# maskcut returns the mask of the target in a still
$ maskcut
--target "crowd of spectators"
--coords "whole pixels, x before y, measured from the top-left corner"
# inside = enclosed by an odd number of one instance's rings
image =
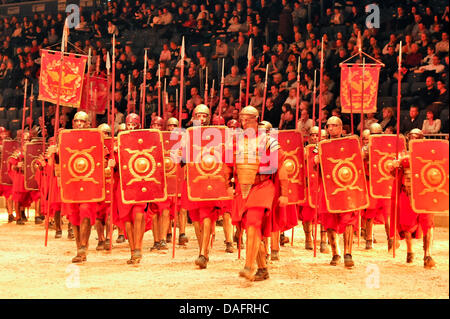
[[[328,116],[336,115],[342,118],[346,132],[350,133],[350,115],[340,113],[340,63],[357,52],[357,35],[361,32],[363,51],[385,64],[381,71],[378,96],[378,113],[367,115],[363,128],[378,121],[386,132],[396,132],[397,78],[401,76],[401,134],[417,127],[429,134],[449,132],[448,89],[449,42],[448,38],[449,8],[445,1],[433,0],[409,0],[400,5],[395,1],[370,1],[378,4],[381,12],[380,28],[367,28],[365,8],[368,1],[324,1],[321,9],[319,1],[303,0],[239,0],[213,1],[189,0],[159,1],[135,1],[111,0],[101,7],[89,11],[85,8],[81,9],[80,25],[70,30],[68,52],[87,53],[91,47],[93,71],[106,75],[107,52],[111,52],[111,41],[113,33],[117,36],[115,93],[116,121],[122,121],[130,108],[138,110],[143,80],[144,52],[148,53],[145,106],[147,127],[158,111],[158,71],[160,67],[161,85],[168,96],[162,98],[161,116],[166,119],[178,115],[178,102],[180,78],[180,49],[182,36],[186,43],[185,81],[182,123],[184,127],[191,125],[192,110],[197,105],[206,102],[216,116],[221,108],[225,122],[238,116],[238,110],[245,104],[248,43],[252,38],[251,81],[248,103],[262,110],[266,65],[269,73],[264,116],[276,129],[295,129],[298,59],[301,63],[298,126],[306,136],[310,127],[318,124],[318,115],[321,111],[323,127]],[[7,109],[22,106],[25,78],[32,87],[36,97],[39,89],[40,48],[59,48],[65,17],[61,14],[35,14],[31,17],[6,17],[0,21],[0,105]],[[320,52],[322,36],[324,49],[324,65],[322,101],[319,101],[319,82]],[[63,108],[62,127],[70,127],[70,116],[75,110]],[[223,105],[218,106],[222,67],[224,71]],[[398,72],[398,54],[402,40],[403,61],[400,76]],[[47,126],[51,128],[54,106],[47,108]],[[359,114],[354,114],[354,126],[356,135],[361,128]],[[315,69],[317,71],[316,98],[313,97]],[[106,115],[99,114],[96,123],[106,122]],[[315,124],[312,113],[314,99],[316,103]],[[209,91],[205,92],[207,78]]]

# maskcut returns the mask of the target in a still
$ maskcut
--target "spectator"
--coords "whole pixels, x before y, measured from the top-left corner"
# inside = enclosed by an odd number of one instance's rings
[[[419,105],[421,110],[425,108],[427,106],[435,102],[439,94],[439,92],[435,87],[435,81],[433,77],[429,75],[426,79],[426,87],[419,89],[416,93],[416,94],[419,98]]]
[[[422,121],[420,121],[419,116],[419,107],[414,105],[412,105],[409,110],[409,114],[402,119],[400,125],[400,131],[402,134],[406,134],[410,131],[415,128],[417,128],[421,129],[422,125]]]
[[[389,126],[391,126],[395,127],[396,125],[396,121],[394,117],[394,112],[392,107],[384,107],[382,110],[382,115],[383,117],[380,123],[381,127],[384,129]]]
[[[447,32],[443,32],[441,36],[442,36],[442,40],[437,43],[436,44],[436,51],[438,54],[441,53],[449,53],[449,43],[448,34]]]
[[[427,110],[426,114],[426,118],[423,122],[422,128],[421,128],[424,134],[436,134],[440,132],[441,127],[441,123],[440,119],[434,119],[434,114],[432,110]]]
[[[284,114],[282,124],[280,128],[282,130],[293,130],[296,128],[295,121],[295,117],[293,109],[289,108],[289,110],[288,108]]]
[[[309,118],[309,114],[307,109],[304,109],[301,111],[300,118],[297,123],[297,128],[295,128],[301,132],[304,139],[308,139],[309,135],[309,132],[314,123],[313,124],[313,120]]]

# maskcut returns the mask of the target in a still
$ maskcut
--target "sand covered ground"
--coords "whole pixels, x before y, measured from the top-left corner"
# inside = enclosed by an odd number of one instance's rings
[[[74,240],[67,240],[67,222],[63,227],[63,238],[54,239],[55,230],[50,230],[48,245],[44,246],[44,225],[34,225],[34,213],[30,210],[30,222],[23,226],[14,223],[8,224],[6,211],[2,208],[0,215],[0,298],[12,299],[57,298],[85,299],[96,298],[170,299],[211,298],[225,299],[246,298],[269,299],[364,298],[374,299],[393,298],[449,298],[449,228],[436,228],[433,255],[438,267],[430,271],[423,268],[422,240],[414,241],[415,260],[413,264],[406,264],[406,247],[403,241],[395,259],[387,251],[387,246],[383,225],[375,225],[375,236],[378,241],[372,251],[365,251],[362,238],[358,249],[356,237],[353,254],[355,268],[350,270],[344,268],[343,264],[336,267],[329,266],[331,255],[318,254],[314,259],[313,252],[304,250],[304,234],[300,225],[295,228],[294,245],[288,244],[280,250],[280,260],[269,263],[270,280],[251,283],[237,276],[244,263],[245,249],[239,261],[236,248],[233,254],[225,253],[224,236],[221,226],[216,228],[216,235],[207,269],[199,270],[193,261],[199,254],[192,224],[187,226],[187,234],[190,240],[186,248],[177,247],[174,260],[171,249],[165,252],[149,252],[153,242],[151,230],[145,234],[143,258],[139,265],[126,265],[129,254],[128,243],[116,244],[117,232],[113,235],[113,252],[95,251],[97,233],[92,229],[87,262],[78,266],[70,262],[76,251]],[[292,237],[290,230],[285,234]]]

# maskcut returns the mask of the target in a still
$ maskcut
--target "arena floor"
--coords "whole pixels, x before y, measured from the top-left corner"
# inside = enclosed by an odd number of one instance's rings
[[[73,299],[109,298],[134,299],[192,299],[196,298],[241,299],[307,299],[352,298],[383,299],[387,298],[404,299],[414,298],[449,299],[449,228],[436,228],[433,255],[438,267],[430,271],[423,268],[422,240],[414,241],[415,261],[410,265],[406,265],[406,247],[403,241],[395,259],[388,253],[383,225],[375,226],[375,236],[378,241],[372,251],[365,251],[362,238],[359,248],[355,237],[353,256],[356,266],[351,270],[345,269],[342,263],[336,267],[328,266],[331,256],[318,253],[317,257],[313,258],[313,252],[304,250],[304,235],[300,226],[295,228],[294,245],[289,244],[280,250],[280,260],[269,264],[270,279],[263,282],[248,282],[238,276],[238,271],[243,267],[245,255],[244,250],[239,261],[237,257],[237,250],[232,254],[225,253],[224,236],[221,227],[217,227],[216,235],[207,269],[199,270],[193,262],[198,254],[193,227],[189,225],[186,232],[190,240],[186,248],[177,248],[175,259],[172,259],[172,251],[154,253],[148,250],[154,244],[151,231],[144,235],[144,254],[140,265],[132,266],[126,264],[129,254],[128,243],[115,244],[111,253],[95,251],[96,243],[96,231],[92,230],[87,263],[80,265],[71,264],[71,258],[76,254],[75,242],[67,239],[67,222],[63,227],[63,239],[54,239],[54,230],[49,231],[48,247],[44,246],[44,225],[34,225],[33,211],[30,211],[30,222],[23,226],[14,223],[8,224],[6,211],[2,208],[0,215],[0,299],[38,299],[42,298]],[[116,231],[113,236],[114,242],[117,237]]]

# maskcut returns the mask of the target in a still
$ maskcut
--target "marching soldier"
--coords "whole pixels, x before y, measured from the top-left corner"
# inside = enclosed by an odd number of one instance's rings
[[[411,164],[412,158],[406,151],[399,155],[399,160],[394,160],[393,167],[399,169],[399,177],[398,202],[398,209],[397,224],[391,223],[390,234],[392,238],[395,235],[406,240],[407,252],[406,263],[412,263],[414,259],[414,254],[412,248],[412,238],[418,239],[423,233],[424,268],[431,269],[437,265],[431,255],[431,250],[433,237],[434,221],[434,214],[416,213],[413,209],[411,204],[412,196],[412,188]],[[417,128],[411,130],[408,135],[409,144],[414,140],[419,140],[424,138],[423,132]],[[392,206],[391,213],[391,220],[395,220],[394,217],[395,210]],[[391,200],[395,207],[394,192],[393,190],[393,196]]]
[[[154,238],[154,244],[151,250],[168,250],[167,241],[168,233],[170,230],[170,222],[173,218],[172,214],[173,210],[171,209],[172,203],[171,199],[167,199],[166,201],[161,202],[157,202],[150,204],[151,209],[152,221],[152,230]],[[160,116],[155,116],[152,120],[151,125],[151,129],[155,129],[160,131],[163,130],[164,125],[164,121]]]
[[[315,218],[316,210],[315,208],[311,207],[308,202],[301,207],[300,214],[305,235],[305,250],[313,250],[312,231],[313,233],[313,223]],[[327,241],[327,230],[323,228],[323,224],[321,221],[321,214],[317,217],[317,222],[320,223],[320,253],[329,253]],[[318,139],[319,130],[319,126],[315,126],[310,129],[309,134],[309,144],[314,146],[313,152],[318,153],[317,145],[319,138]],[[327,139],[327,134],[324,129],[320,130],[322,139]],[[309,187],[312,187],[312,183],[315,181],[309,180]]]
[[[322,218],[323,226],[327,231],[332,250],[332,254],[333,256],[330,265],[336,266],[340,261],[341,257],[339,251],[338,237],[337,234],[344,233],[344,263],[345,267],[350,268],[354,266],[352,258],[353,227],[356,227],[358,218],[356,212],[336,213],[330,213],[327,209],[325,198],[325,193],[323,190],[319,205],[323,213]],[[341,119],[335,116],[331,116],[326,123],[330,140],[342,137],[342,123]]]
[[[97,212],[100,204],[96,202],[82,203],[81,204],[75,203],[66,203],[62,202],[62,209],[67,213],[69,220],[73,227],[77,250],[76,256],[72,258],[72,263],[80,263],[86,261],[90,234],[92,227],[95,223]],[[74,116],[72,125],[73,129],[83,129],[91,127],[88,115],[83,111],[79,111]]]
[[[380,223],[384,223],[388,242],[388,250],[392,249],[393,241],[389,235],[389,208],[390,204],[388,199],[374,198],[369,192],[369,207],[363,211],[362,221],[361,225],[365,225],[363,234],[366,242],[366,245],[365,249],[370,250],[374,241],[373,232],[373,225],[375,222]],[[369,162],[369,136],[377,134],[382,134],[383,130],[380,124],[376,123],[372,123],[369,128],[363,131],[363,148],[362,150],[365,167],[366,177],[368,181],[370,177]],[[368,184],[370,186],[369,181]]]
[[[10,170],[9,174],[13,181],[12,192],[12,199],[14,203],[16,214],[16,223],[19,225],[24,225],[27,220],[25,214],[25,208],[30,206],[33,201],[34,201],[31,195],[31,192],[25,189],[24,178],[24,150],[20,146],[10,157],[8,161],[10,166]],[[22,144],[29,142],[31,139],[31,135],[29,131],[26,131],[21,134]]]
[[[99,204],[99,208],[97,214],[96,220],[95,221],[95,225],[98,237],[98,242],[96,250],[109,250],[110,246],[109,230],[110,228],[110,221],[108,217],[108,213],[111,205],[105,201],[100,203]],[[103,135],[105,139],[110,138],[111,136],[111,127],[105,123],[101,123],[97,128]],[[105,151],[109,156],[109,150],[105,145]]]
[[[242,222],[247,234],[246,260],[244,268],[239,272],[240,276],[252,281],[264,280],[269,278],[266,261],[266,252],[261,238],[270,236],[270,211],[272,207],[275,194],[275,187],[273,181],[273,174],[277,172],[278,163],[282,163],[279,157],[281,153],[277,141],[265,134],[258,134],[258,112],[253,106],[247,106],[240,111],[240,120],[245,133],[242,139],[236,141],[236,157],[234,168],[236,175],[236,208],[233,213],[233,224]],[[287,188],[285,184],[287,174],[280,168],[281,194],[279,200],[282,207],[287,204]],[[264,164],[263,157],[268,155],[270,160],[268,164]],[[263,144],[263,149],[252,150],[252,146],[256,147]],[[255,274],[255,261],[258,269]]]
[[[128,240],[131,253],[131,258],[127,260],[127,264],[139,264],[142,258],[142,246],[143,238],[147,223],[146,208],[147,204],[125,204],[122,199],[120,183],[114,183],[117,185],[116,190],[115,197],[117,201],[117,205],[119,214],[119,219],[120,223],[125,225],[125,229]],[[130,113],[126,118],[126,124],[127,130],[132,130],[139,129],[141,121],[138,115],[134,113]],[[118,170],[115,177],[116,181],[119,181]],[[118,162],[118,155],[116,154],[116,158],[114,167]]]
[[[179,211],[177,224],[179,228],[179,232],[178,244],[184,247],[189,240],[185,233],[186,226],[187,222],[187,210],[184,208],[180,208],[181,206],[181,197],[177,195],[179,197],[178,198],[176,210],[178,213]],[[166,123],[166,127],[167,131],[171,132],[178,128],[179,124],[179,122],[176,118],[172,117],[168,119]],[[175,205],[175,201],[173,197],[173,201],[172,205]]]
[[[12,185],[8,185],[3,183],[3,180],[1,184],[0,182],[0,196],[4,196],[5,198],[6,206],[8,214],[8,223],[12,223],[16,219],[13,214],[12,188]],[[3,152],[3,141],[6,140],[11,140],[9,131],[3,127],[0,127],[0,154],[4,153]],[[6,175],[6,169],[7,169],[6,165],[2,165],[2,169],[5,170],[4,174],[2,171],[2,177],[5,173]],[[16,214],[18,215],[17,211]]]

